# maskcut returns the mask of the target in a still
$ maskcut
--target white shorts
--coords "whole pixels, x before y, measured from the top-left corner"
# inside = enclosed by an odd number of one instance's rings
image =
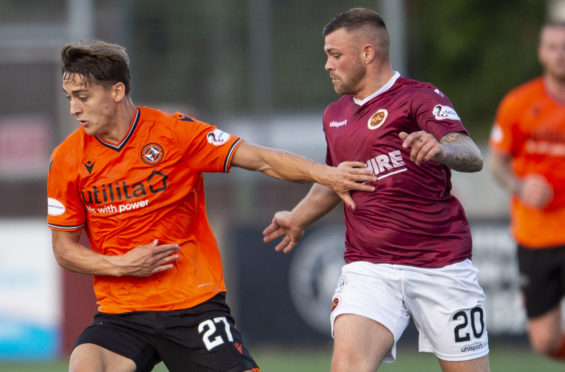
[[[344,265],[332,302],[334,307],[331,313],[332,336],[335,319],[341,314],[355,314],[377,321],[390,330],[394,337],[394,345],[383,361],[392,363],[396,358],[396,345],[407,326],[411,315],[419,332],[419,352],[433,352],[438,358],[448,361],[463,361],[482,357],[489,353],[488,337],[486,327],[486,316],[483,305],[486,296],[478,283],[478,271],[468,259],[463,261],[440,268],[422,268],[402,265],[382,264],[375,264],[367,262],[356,262]]]

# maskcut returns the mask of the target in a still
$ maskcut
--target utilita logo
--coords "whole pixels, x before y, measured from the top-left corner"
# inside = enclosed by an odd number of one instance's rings
[[[166,190],[168,176],[158,171],[153,171],[145,181],[132,184],[129,184],[125,181],[105,184],[98,186],[93,186],[92,190],[81,191],[81,195],[83,202],[87,205],[97,205],[112,202],[118,202],[146,196],[149,194],[155,194]]]

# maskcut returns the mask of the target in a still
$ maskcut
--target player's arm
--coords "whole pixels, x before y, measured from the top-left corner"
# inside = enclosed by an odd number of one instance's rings
[[[303,234],[305,228],[320,218],[334,208],[340,202],[340,198],[331,188],[318,184],[314,184],[307,195],[298,203],[292,211],[282,211],[275,213],[271,223],[263,232],[264,238],[264,242],[270,242],[282,236],[285,236],[275,248],[277,252],[289,253],[294,247]]]
[[[315,182],[330,187],[339,195],[349,207],[354,209],[355,205],[349,194],[349,190],[362,191],[373,191],[374,187],[363,182],[372,182],[376,180],[371,171],[366,168],[366,164],[361,162],[343,162],[337,168],[321,164],[289,152],[243,143],[238,148],[233,156],[231,165],[249,170],[258,171],[272,177],[295,182]]]
[[[68,270],[74,272],[93,275],[122,276],[126,275],[143,277],[152,275],[159,272],[174,268],[173,262],[179,257],[174,253],[181,248],[176,244],[166,244],[160,245],[155,241],[147,245],[139,246],[122,255],[112,256],[99,254],[79,243],[82,230],[74,231],[66,231],[52,230],[52,245],[55,257],[59,265]]]
[[[545,207],[549,203],[553,197],[553,188],[542,175],[531,174],[521,179],[513,172],[511,163],[512,159],[511,155],[493,148],[491,148],[489,160],[491,172],[498,183],[507,191],[521,200],[526,205],[532,208],[540,209]]]
[[[412,161],[419,165],[425,161],[435,161],[443,164],[454,170],[462,172],[477,172],[481,170],[483,166],[483,159],[479,148],[469,136],[461,132],[451,132],[444,135],[439,142],[431,133],[424,131],[417,131],[409,134],[405,132],[400,132],[399,136],[402,141],[403,148],[411,148],[410,157]]]

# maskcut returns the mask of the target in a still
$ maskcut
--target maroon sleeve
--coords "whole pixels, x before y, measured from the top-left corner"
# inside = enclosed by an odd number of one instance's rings
[[[462,132],[468,135],[467,131],[449,99],[438,89],[432,86],[418,88],[414,93],[412,99],[412,108],[414,115],[414,119],[420,128],[432,134],[439,140],[448,133],[453,132]]]

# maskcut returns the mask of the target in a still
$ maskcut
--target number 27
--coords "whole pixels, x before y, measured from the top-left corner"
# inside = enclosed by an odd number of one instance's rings
[[[224,330],[227,337],[229,343],[234,341],[230,328],[230,325],[226,317],[215,317],[217,318],[204,320],[198,326],[198,332],[203,335],[203,341],[208,351],[224,343],[224,339],[219,335],[213,337],[217,330],[216,324],[220,323],[224,323]]]

